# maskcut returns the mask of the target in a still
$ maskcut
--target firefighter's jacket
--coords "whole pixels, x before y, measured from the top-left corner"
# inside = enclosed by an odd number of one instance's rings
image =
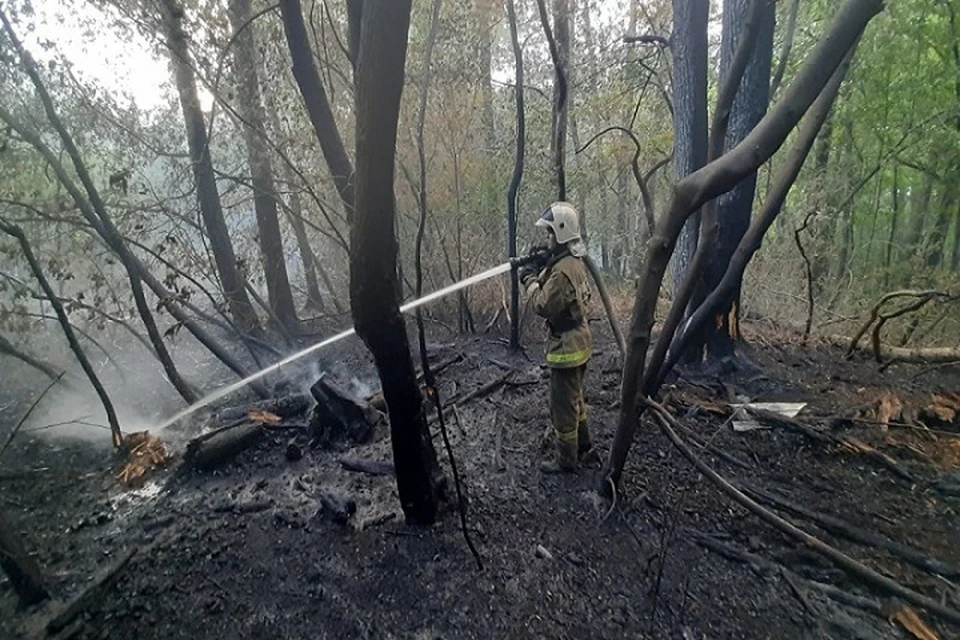
[[[569,368],[581,366],[588,361],[592,353],[592,336],[587,323],[587,316],[590,293],[586,268],[582,260],[566,252],[545,268],[538,278],[539,286],[534,292],[531,301],[537,314],[545,319],[549,332],[546,360],[550,368]]]

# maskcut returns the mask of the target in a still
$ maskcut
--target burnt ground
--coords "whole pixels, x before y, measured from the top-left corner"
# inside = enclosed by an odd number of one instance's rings
[[[442,397],[462,395],[514,367],[518,372],[508,386],[459,407],[459,424],[448,410],[449,430],[470,502],[469,525],[485,566],[480,572],[462,538],[456,513],[448,509],[434,527],[416,528],[403,524],[393,478],[346,471],[337,461],[342,456],[389,460],[389,439],[382,427],[372,443],[336,451],[311,450],[306,430],[280,429],[215,473],[201,473],[176,467],[155,473],[141,491],[126,491],[113,479],[123,462],[87,442],[19,439],[0,467],[0,507],[23,533],[58,599],[68,600],[134,548],[140,551],[68,635],[78,638],[829,638],[914,638],[892,615],[903,605],[871,590],[726,499],[694,470],[651,421],[644,420],[632,450],[620,493],[614,505],[595,494],[598,469],[585,469],[573,477],[545,477],[539,473],[539,441],[547,420],[547,382],[536,345],[529,348],[530,359],[512,358],[494,337],[456,338],[437,330],[436,362],[461,352],[465,359],[440,373]],[[939,426],[943,433],[859,423],[832,427],[886,452],[912,478],[907,480],[868,456],[829,446],[782,427],[735,433],[714,406],[734,392],[755,401],[797,401],[810,403],[797,419],[817,427],[890,389],[907,398],[960,389],[956,370],[895,366],[880,374],[874,363],[845,361],[836,347],[801,348],[788,336],[754,331],[747,354],[760,370],[717,380],[692,375],[667,385],[680,422],[744,464],[738,465],[705,451],[702,457],[726,476],[889,537],[960,568],[960,427]],[[871,567],[954,608],[960,608],[960,575],[934,577],[875,547],[852,543],[793,515],[791,519]],[[601,329],[598,355],[591,361],[588,384],[593,431],[605,455],[616,420],[620,359]],[[788,567],[794,574],[880,601],[882,611],[868,612],[817,592],[793,587],[780,571],[761,571],[708,550],[694,541],[697,532]],[[19,611],[9,583],[0,581],[0,637],[36,637],[56,608]],[[332,353],[344,380],[373,380],[369,362],[355,342]],[[357,501],[357,512],[345,527],[325,517],[318,498],[323,491]],[[198,422],[161,434],[175,452],[202,427]],[[918,609],[921,618],[943,637],[960,637],[960,629]],[[291,439],[305,451],[302,460],[289,462],[284,454]]]

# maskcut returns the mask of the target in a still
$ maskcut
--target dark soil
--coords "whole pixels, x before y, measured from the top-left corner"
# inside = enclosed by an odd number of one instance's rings
[[[59,601],[69,600],[131,549],[140,549],[113,586],[67,634],[77,638],[747,638],[913,638],[891,615],[903,606],[869,589],[727,500],[689,464],[649,420],[642,421],[615,504],[596,494],[598,467],[560,478],[541,475],[539,441],[548,422],[546,372],[539,367],[539,346],[530,347],[530,359],[511,357],[495,338],[450,338],[433,350],[437,362],[459,352],[466,357],[440,374],[441,396],[452,399],[516,367],[511,384],[459,407],[459,424],[450,410],[445,414],[470,504],[469,525],[485,566],[479,571],[462,537],[456,512],[448,508],[435,526],[424,529],[403,525],[393,478],[345,471],[337,461],[342,456],[389,461],[389,439],[383,426],[373,443],[339,451],[312,449],[307,430],[278,430],[217,472],[203,474],[175,467],[152,475],[145,489],[125,492],[114,479],[123,462],[90,443],[20,439],[5,455],[0,470],[0,507],[25,536]],[[815,427],[890,390],[914,399],[937,390],[960,391],[956,372],[895,366],[880,374],[875,363],[845,361],[836,347],[800,348],[786,336],[749,335],[752,345],[745,353],[760,370],[718,379],[691,374],[668,385],[670,405],[683,424],[750,467],[743,469],[706,451],[703,458],[728,478],[766,490],[912,546],[956,567],[960,566],[960,497],[950,488],[960,484],[950,451],[960,443],[960,427],[941,426],[942,434],[865,424],[834,427],[884,451],[915,478],[908,482],[866,456],[817,443],[782,427],[737,433],[709,408],[733,392],[755,401],[809,402],[798,419]],[[880,549],[854,544],[791,515],[791,519],[871,567],[954,608],[960,608],[960,576],[932,577]],[[700,532],[783,565],[802,576],[881,601],[885,611],[872,614],[809,590],[802,601],[781,574],[754,570],[695,544],[691,532]],[[601,328],[588,382],[593,432],[605,454],[612,439],[618,396],[619,356]],[[57,606],[19,612],[9,582],[0,582],[0,637],[36,637]],[[374,380],[368,361],[356,342],[333,353],[341,382]],[[356,500],[358,510],[345,527],[324,516],[320,493]],[[960,637],[960,630],[919,609],[920,617],[943,637]],[[159,434],[176,450],[201,427],[197,422],[184,431]],[[302,460],[287,461],[291,439],[303,450]]]

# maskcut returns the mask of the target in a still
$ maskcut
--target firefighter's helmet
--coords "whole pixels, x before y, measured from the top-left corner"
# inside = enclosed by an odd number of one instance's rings
[[[559,201],[550,205],[543,213],[536,223],[536,227],[549,228],[554,232],[558,244],[563,245],[580,239],[580,231],[577,211],[571,203]]]

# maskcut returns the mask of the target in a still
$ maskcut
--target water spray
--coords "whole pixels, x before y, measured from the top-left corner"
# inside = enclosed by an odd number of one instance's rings
[[[180,411],[160,425],[157,429],[161,430],[205,407],[227,396],[257,380],[287,365],[355,334],[355,329],[350,328],[289,356],[235,383],[215,391]],[[512,268],[512,261],[509,261],[400,306],[400,312],[405,313],[445,296],[493,277],[507,272]]]

